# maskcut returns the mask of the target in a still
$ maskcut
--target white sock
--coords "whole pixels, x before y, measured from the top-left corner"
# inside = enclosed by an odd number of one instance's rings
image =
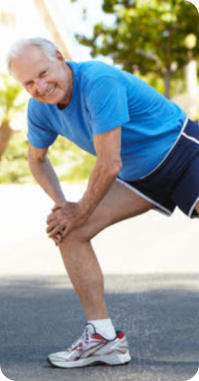
[[[96,320],[90,320],[87,322],[93,324],[95,328],[97,333],[101,335],[105,338],[109,340],[111,340],[115,338],[116,336],[116,332],[111,320],[112,319],[100,319]]]

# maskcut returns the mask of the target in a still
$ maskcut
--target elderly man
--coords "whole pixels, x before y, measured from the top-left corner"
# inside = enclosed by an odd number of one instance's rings
[[[41,38],[34,38],[20,41],[12,47],[8,56],[8,65],[11,73],[25,88],[31,95],[28,110],[28,135],[29,145],[28,158],[32,173],[40,185],[54,201],[55,205],[47,220],[47,234],[53,239],[60,249],[66,269],[86,313],[87,322],[83,335],[66,350],[49,355],[48,360],[52,365],[65,368],[84,366],[98,362],[114,365],[127,363],[130,359],[127,340],[123,332],[115,330],[108,313],[104,298],[103,276],[90,242],[93,237],[105,228],[117,222],[146,212],[152,208],[156,208],[170,215],[177,206],[186,214],[192,217],[199,213],[199,176],[198,172],[199,158],[199,129],[197,124],[187,119],[186,114],[177,106],[140,79],[126,72],[97,61],[81,62],[66,62],[62,54],[52,42]],[[82,198],[76,203],[67,201],[54,171],[47,157],[48,148],[55,140],[59,134],[72,141],[84,150],[96,156],[96,163],[90,175],[87,188]]]

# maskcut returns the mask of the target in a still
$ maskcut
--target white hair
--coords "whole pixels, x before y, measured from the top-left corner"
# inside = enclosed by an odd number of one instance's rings
[[[27,47],[34,46],[39,47],[50,60],[54,61],[56,58],[56,53],[58,49],[58,48],[54,43],[47,39],[39,37],[35,37],[35,38],[22,39],[17,41],[13,44],[8,52],[6,62],[7,60],[7,67],[10,74],[12,74],[11,65],[13,60],[20,56],[25,51]]]

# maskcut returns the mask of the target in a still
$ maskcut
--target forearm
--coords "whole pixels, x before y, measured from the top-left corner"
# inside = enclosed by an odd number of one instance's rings
[[[56,240],[56,244],[59,244],[70,231],[84,224],[107,193],[111,185],[115,180],[122,166],[122,162],[120,154],[121,140],[121,126],[102,134],[96,134],[94,137],[94,143],[97,156],[97,160],[93,170],[90,175],[87,188],[81,200],[77,203],[66,203],[62,206],[56,207],[51,215],[49,215],[47,220],[48,226],[47,230],[49,237],[54,238],[61,230],[61,236]]]
[[[87,189],[79,203],[82,213],[85,217],[85,219],[88,218],[103,198],[107,192],[111,185],[115,180],[119,172],[120,168],[119,163],[114,166],[109,166],[101,164],[96,163],[96,164],[90,176]]]
[[[32,173],[34,177],[39,184],[43,189],[55,203],[58,203],[66,201],[65,197],[61,188],[59,181],[53,168],[50,162],[46,156],[43,160],[35,159],[29,157],[29,165]]]

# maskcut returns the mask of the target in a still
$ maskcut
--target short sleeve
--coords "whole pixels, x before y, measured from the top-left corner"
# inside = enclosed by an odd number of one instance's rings
[[[30,144],[37,148],[48,148],[54,142],[57,137],[58,134],[50,128],[50,125],[48,121],[48,116],[47,118],[45,107],[41,107],[44,105],[37,102],[36,102],[32,99],[30,99],[28,106],[28,115],[27,113],[28,121],[28,130],[27,137]]]
[[[127,91],[125,87],[117,78],[109,76],[104,76],[97,79],[94,84],[89,84],[87,90],[87,105],[91,118],[92,126],[94,134],[98,134],[106,132],[119,126],[129,121],[128,102],[127,95]]]

